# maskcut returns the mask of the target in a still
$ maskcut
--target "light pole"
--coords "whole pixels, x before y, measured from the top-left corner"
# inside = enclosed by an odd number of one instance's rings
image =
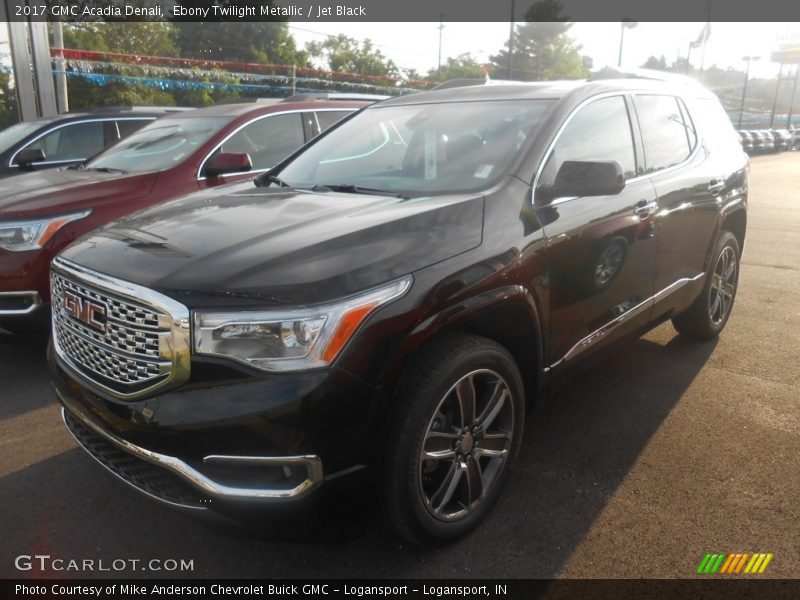
[[[514,39],[515,15],[515,0],[511,0],[510,28],[509,35],[509,40],[508,44],[509,48],[508,65],[508,79],[512,81],[513,65]]]
[[[636,27],[637,23],[631,19],[623,18],[620,24],[620,37],[619,48],[618,63],[618,67],[621,67],[622,57],[623,53],[624,35],[626,29],[631,29]]]
[[[760,56],[745,56],[741,59],[747,62],[746,72],[745,77],[741,101],[737,128],[741,129],[742,123],[743,113],[745,104],[746,94],[749,77],[749,73],[750,67],[751,62],[760,60]]]

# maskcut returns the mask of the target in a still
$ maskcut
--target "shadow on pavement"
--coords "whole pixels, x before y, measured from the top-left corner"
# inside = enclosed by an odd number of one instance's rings
[[[665,345],[642,339],[611,349],[607,356],[569,383],[559,394],[529,416],[518,464],[503,497],[481,527],[468,537],[445,548],[418,549],[399,542],[383,529],[377,496],[360,488],[321,498],[318,510],[293,514],[288,512],[250,520],[244,525],[233,524],[222,518],[197,519],[146,499],[111,476],[77,449],[35,464],[0,480],[0,505],[16,518],[3,543],[12,556],[44,549],[56,556],[83,558],[168,557],[194,559],[196,577],[375,577],[555,577],[624,479],[647,444],[712,354],[716,343],[688,344],[676,336]],[[4,362],[22,357],[12,370],[17,371],[43,353],[21,346],[3,356]],[[0,556],[0,576],[12,576],[13,558]],[[125,576],[176,577],[180,573],[121,573]],[[24,377],[45,377],[41,369]],[[10,349],[0,345],[0,354]]]

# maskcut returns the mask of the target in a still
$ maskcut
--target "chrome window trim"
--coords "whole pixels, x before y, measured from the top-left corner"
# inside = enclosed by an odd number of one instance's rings
[[[39,134],[29,141],[12,155],[7,166],[10,168],[19,167],[13,163],[17,155],[31,145],[43,137],[59,129],[69,126],[88,123],[126,120],[147,121],[155,121],[159,117],[110,117],[106,118],[89,118],[62,123],[50,128]],[[34,166],[38,165],[64,163],[72,163],[87,159],[88,157],[54,161],[47,161],[32,163]]]
[[[203,170],[211,156],[215,153],[232,137],[240,131],[258,121],[275,116],[287,114],[300,114],[302,123],[302,113],[308,112],[325,111],[348,111],[354,112],[360,109],[345,107],[336,107],[338,108],[300,109],[295,109],[282,111],[278,111],[259,116],[248,121],[240,125],[226,136],[223,140],[216,144],[212,150],[205,155],[197,171],[196,181],[205,181],[210,178],[201,175]],[[271,167],[224,174],[224,176],[235,176],[249,174],[257,174],[269,171]],[[312,140],[304,141],[304,145]]]
[[[553,139],[548,146],[543,159],[537,168],[532,187],[532,201],[535,205],[535,195],[542,172],[564,130],[579,111],[591,103],[601,99],[618,96],[623,97],[641,95],[658,95],[671,96],[682,101],[682,96],[673,92],[658,90],[635,89],[631,90],[621,90],[599,93],[580,102],[569,114],[559,128]],[[651,173],[646,173],[626,180],[626,185],[644,180],[670,172],[682,167],[693,160],[701,147],[700,134],[696,127],[697,141],[692,151],[683,162]],[[554,199],[549,205],[556,205],[573,200],[579,197],[564,197]],[[692,118],[686,103],[684,101],[688,115]],[[635,148],[636,141],[632,138],[632,142]]]
[[[563,357],[551,365],[548,369],[553,369],[577,356],[607,337],[614,329],[654,306],[659,302],[688,284],[696,282],[704,278],[706,274],[701,273],[695,276],[680,278],[668,286],[646,299],[589,334],[572,346]]]
[[[202,492],[216,498],[258,500],[294,500],[306,495],[323,481],[323,468],[321,459],[315,455],[303,455],[279,457],[269,456],[232,456],[210,455],[203,458],[204,463],[224,463],[281,466],[304,466],[306,470],[306,479],[292,489],[266,488],[242,488],[225,485],[208,477],[179,458],[149,450],[128,441],[102,428],[93,421],[74,403],[69,402],[57,387],[53,387],[62,404],[62,419],[66,420],[66,411],[83,425],[119,448],[136,457],[171,471]],[[157,499],[164,501],[156,496],[147,494]]]
[[[179,302],[145,287],[88,269],[57,256],[52,263],[52,271],[67,278],[122,299],[128,298],[158,313],[166,312],[170,315],[169,336],[170,359],[172,367],[166,378],[140,391],[125,393],[108,387],[88,375],[66,355],[59,345],[56,333],[56,319],[52,318],[52,335],[53,345],[59,360],[69,367],[80,380],[85,380],[111,397],[122,400],[131,400],[147,395],[165,387],[182,383],[189,379],[191,364],[191,325],[189,309]],[[59,310],[54,303],[51,310]],[[159,358],[152,358],[151,362],[157,362]]]
[[[17,292],[0,292],[0,298],[7,297],[28,297],[32,298],[32,303],[30,307],[22,310],[0,310],[0,316],[23,316],[31,314],[40,308],[43,304],[39,292],[35,291],[19,291]]]

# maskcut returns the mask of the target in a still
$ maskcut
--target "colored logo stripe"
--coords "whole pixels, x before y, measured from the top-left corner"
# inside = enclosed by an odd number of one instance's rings
[[[696,573],[701,574],[745,574],[760,574],[764,572],[767,566],[773,557],[773,553],[733,553],[729,554],[723,553],[706,553],[700,564],[697,568]]]

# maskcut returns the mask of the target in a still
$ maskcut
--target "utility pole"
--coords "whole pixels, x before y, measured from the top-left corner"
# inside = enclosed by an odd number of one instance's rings
[[[757,56],[745,56],[741,59],[747,62],[746,71],[742,95],[739,115],[737,128],[741,129],[742,125],[742,121],[748,83],[750,67],[751,61],[757,61],[761,58]]]
[[[773,127],[778,98],[780,86],[782,80],[784,63],[781,63],[779,73],[776,82],[775,92],[773,102],[770,118],[769,128],[772,129]]]
[[[440,14],[440,24],[438,28],[439,30],[438,58],[437,77],[441,77],[442,52],[442,38],[444,26],[443,23],[443,14]]]
[[[798,83],[798,79],[800,78],[800,61],[796,65],[794,81],[791,96],[787,118],[787,122],[786,127],[788,130],[791,126],[791,121],[793,110],[795,96]]]
[[[55,78],[57,109],[60,115],[69,111],[68,93],[66,71],[65,73],[66,65],[63,55],[56,60],[56,76]],[[53,46],[58,49],[63,50],[64,46],[63,39],[63,22],[59,19],[55,19],[52,25],[53,35]]]
[[[515,14],[515,0],[511,0],[510,28],[509,33],[508,51],[509,55],[508,60],[508,79],[513,80],[513,64],[514,42]]]

